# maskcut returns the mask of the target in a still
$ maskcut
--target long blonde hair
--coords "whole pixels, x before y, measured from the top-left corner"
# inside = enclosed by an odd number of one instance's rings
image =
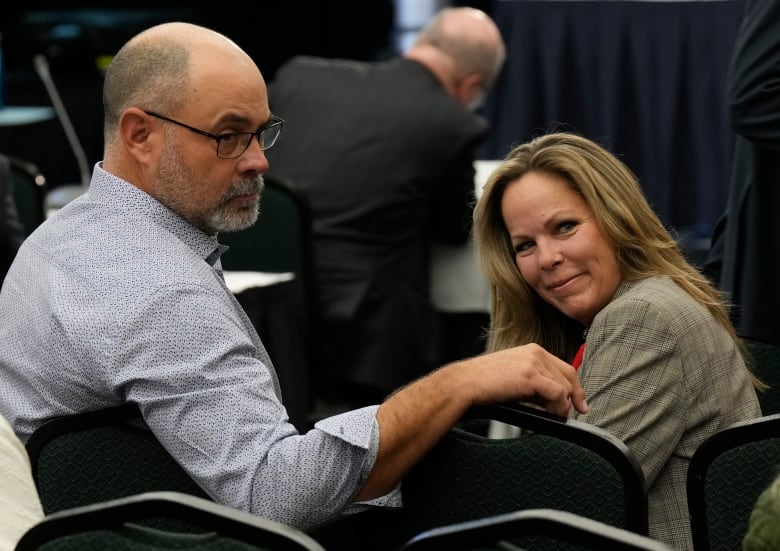
[[[480,265],[491,286],[491,321],[487,336],[488,349],[492,351],[526,343],[536,342],[560,358],[569,361],[582,340],[583,326],[543,301],[523,280],[515,263],[515,254],[501,212],[502,197],[508,185],[530,171],[561,176],[582,196],[593,212],[595,220],[616,253],[623,280],[634,281],[660,275],[668,276],[698,302],[705,306],[719,324],[723,326],[745,356],[744,348],[728,316],[728,304],[723,293],[713,286],[710,281],[688,262],[675,240],[648,203],[634,174],[616,157],[598,144],[576,134],[561,132],[541,136],[512,149],[499,167],[490,175],[474,212],[473,235]]]

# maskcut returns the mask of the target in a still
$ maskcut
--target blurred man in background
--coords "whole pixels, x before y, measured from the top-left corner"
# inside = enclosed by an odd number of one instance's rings
[[[480,9],[461,7],[442,9],[421,32],[405,55],[385,61],[363,62],[298,56],[280,68],[269,88],[271,109],[284,119],[288,138],[269,153],[272,174],[290,179],[305,194],[313,213],[315,279],[322,325],[319,333],[324,359],[318,388],[331,400],[353,407],[376,402],[395,388],[431,370],[440,358],[438,317],[429,293],[431,243],[465,244],[469,234],[474,183],[473,159],[488,130],[488,122],[475,112],[503,66],[506,48],[494,22]]]

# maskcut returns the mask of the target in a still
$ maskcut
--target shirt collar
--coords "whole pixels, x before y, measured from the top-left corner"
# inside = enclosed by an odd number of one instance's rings
[[[172,233],[211,265],[215,265],[222,253],[226,251],[228,247],[219,243],[216,236],[208,235],[191,224],[178,214],[150,195],[131,183],[106,171],[102,167],[102,163],[98,163],[95,168],[88,192],[81,199],[101,203],[117,210],[134,210],[154,220],[159,225]]]

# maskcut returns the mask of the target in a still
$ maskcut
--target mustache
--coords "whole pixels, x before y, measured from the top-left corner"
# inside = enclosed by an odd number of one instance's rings
[[[254,193],[258,194],[258,197],[262,192],[265,185],[262,175],[258,175],[253,177],[243,179],[233,184],[223,196],[221,200],[221,205],[225,205],[230,200],[238,196]]]

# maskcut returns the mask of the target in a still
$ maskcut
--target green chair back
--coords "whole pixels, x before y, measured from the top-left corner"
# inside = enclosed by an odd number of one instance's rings
[[[220,242],[230,246],[230,250],[221,257],[224,270],[241,271],[274,272],[292,272],[301,277],[311,272],[311,216],[308,203],[289,180],[267,175],[264,177],[265,187],[261,198],[260,213],[257,223],[242,231],[220,234]]]
[[[699,446],[692,456],[687,475],[687,495],[695,551],[734,551],[742,548],[742,540],[747,530],[750,514],[759,495],[780,473],[780,414],[774,414],[757,419],[736,423],[712,435]]]
[[[494,439],[465,429],[466,424],[453,428],[404,479],[402,486],[405,513],[411,536],[431,528],[533,508],[548,508],[566,511],[645,535],[648,529],[648,505],[643,472],[625,444],[603,429],[582,422],[557,418],[531,407],[513,405],[478,408],[469,413],[469,423],[477,419],[498,421],[520,427],[527,432],[516,438]],[[528,546],[528,550],[541,548]]]
[[[234,271],[294,273],[294,280],[267,287],[251,288],[237,294],[236,298],[247,313],[264,343],[277,369],[286,407],[292,421],[301,432],[310,429],[309,414],[312,408],[314,392],[313,387],[319,355],[319,333],[316,328],[319,317],[315,291],[312,250],[312,223],[310,209],[307,201],[290,180],[265,174],[265,188],[261,197],[260,212],[257,222],[249,228],[238,232],[219,234],[219,241],[231,248],[220,257],[224,271]]]
[[[172,457],[143,422],[139,409],[136,404],[125,404],[120,406],[56,418],[45,423],[32,434],[26,444],[32,467],[33,475],[45,514],[72,508],[152,491],[168,490],[191,494],[208,500],[207,495]]]

